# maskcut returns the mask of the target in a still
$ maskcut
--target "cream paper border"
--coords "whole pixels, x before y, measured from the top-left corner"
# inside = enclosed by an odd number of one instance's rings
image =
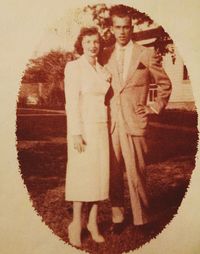
[[[29,201],[26,189],[23,185],[18,169],[17,155],[15,145],[15,124],[16,118],[15,114],[16,100],[21,76],[27,62],[31,57],[42,36],[45,29],[53,24],[55,20],[63,16],[69,5],[68,2],[72,2],[75,7],[86,3],[85,1],[72,1],[63,0],[51,1],[45,0],[41,1],[37,0],[32,1],[22,0],[17,1],[13,0],[1,1],[0,8],[0,21],[1,26],[0,45],[1,52],[0,57],[0,82],[0,124],[1,130],[0,165],[0,254],[53,254],[80,253],[80,251],[76,250],[65,244],[54,235],[50,231],[47,226],[41,223],[41,218],[37,216]],[[133,1],[123,1],[124,4],[134,5],[138,9],[147,13],[156,22],[164,27],[174,40],[188,68],[191,78],[195,99],[199,110],[200,105],[199,98],[200,94],[199,89],[200,29],[200,4],[199,0],[137,0]],[[198,156],[197,165],[192,177],[190,188],[179,210],[178,214],[170,225],[155,239],[138,250],[133,252],[140,254],[155,254],[159,253],[176,254],[196,254],[200,253],[200,217],[199,213],[200,207],[200,191],[199,154]],[[88,1],[87,3],[98,3],[108,1]],[[110,1],[110,3],[122,3],[122,1]]]

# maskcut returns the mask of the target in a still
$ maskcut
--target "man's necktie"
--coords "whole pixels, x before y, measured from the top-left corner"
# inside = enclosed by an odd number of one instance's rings
[[[120,81],[123,82],[123,78],[124,66],[124,62],[125,50],[124,48],[120,48],[119,50],[118,69],[119,73]]]

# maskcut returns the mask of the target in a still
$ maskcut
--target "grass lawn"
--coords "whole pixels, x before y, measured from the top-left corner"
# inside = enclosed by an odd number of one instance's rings
[[[195,159],[197,140],[196,119],[195,115],[177,117],[171,114],[171,120],[169,114],[167,124],[173,123],[175,127],[169,128],[165,128],[165,121],[160,118],[152,118],[151,122],[155,124],[150,126],[147,138],[149,149],[147,160],[147,184],[148,192],[151,202],[151,213],[155,220],[151,225],[145,226],[132,226],[131,221],[131,215],[128,191],[126,183],[125,197],[126,219],[119,235],[111,233],[111,209],[109,201],[100,202],[99,217],[99,226],[106,240],[104,244],[97,244],[93,242],[87,230],[83,230],[82,239],[83,244],[82,249],[90,253],[109,254],[111,253],[116,254],[136,249],[153,238],[157,236],[170,221],[175,216],[187,189],[192,171],[195,165]],[[60,115],[56,116],[21,116],[17,118],[18,156],[22,177],[27,188],[34,208],[40,217],[57,236],[67,243],[68,242],[67,227],[72,217],[72,203],[64,201],[65,176],[67,156],[67,148],[65,139],[66,135],[66,118]],[[87,220],[88,210],[87,204],[85,205],[83,223]],[[183,126],[191,128],[184,129]]]

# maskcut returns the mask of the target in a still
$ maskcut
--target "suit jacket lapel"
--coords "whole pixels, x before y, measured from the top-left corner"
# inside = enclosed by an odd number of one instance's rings
[[[126,81],[125,79],[123,86],[122,84],[121,90],[125,89],[124,88],[127,84],[130,79],[131,79],[135,72],[140,61],[140,58],[142,54],[143,49],[142,51],[142,49],[139,45],[135,44],[134,45],[134,46],[132,50],[132,54],[130,62],[127,76]]]
[[[118,71],[118,67],[116,52],[115,46],[114,45],[111,49],[111,54],[109,60],[107,64],[108,70],[109,68],[111,72],[116,78],[117,76],[118,81],[115,87],[119,89],[119,91],[122,91],[128,83],[129,80],[131,79],[135,72],[140,61],[140,60],[143,50],[141,46],[134,43],[134,46],[132,50],[132,54],[130,62],[127,76],[126,80],[122,83],[121,83]]]
[[[116,75],[117,71],[117,67],[116,69],[117,65],[116,52],[115,47],[112,48],[112,54],[111,52],[110,58],[107,65],[110,70],[112,70],[112,73],[115,73]]]
[[[118,66],[116,52],[115,46],[113,46],[111,55],[109,59],[108,64],[107,63],[108,71],[109,69],[114,77],[115,75],[115,78],[119,81],[117,82],[114,83],[116,89],[117,88],[119,91],[121,87],[119,74],[118,71]]]
[[[87,60],[85,56],[83,54],[80,58],[80,59],[83,69],[89,73],[94,76],[95,72],[95,70]]]

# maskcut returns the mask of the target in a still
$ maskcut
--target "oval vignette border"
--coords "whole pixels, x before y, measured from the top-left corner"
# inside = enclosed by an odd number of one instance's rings
[[[190,187],[190,190],[186,197],[184,201],[184,203],[181,207],[179,217],[184,216],[184,211],[186,203],[188,202],[194,205],[194,198],[192,199],[191,191],[195,191],[195,179],[197,179],[198,176],[196,172],[195,172],[193,176],[192,183]],[[190,62],[189,58],[193,56],[188,57],[189,53],[188,51],[186,54],[187,58],[187,62],[186,60],[187,65],[189,68],[189,72],[191,75],[192,85],[194,82],[195,85],[195,81],[197,77],[197,72],[196,65],[192,67],[192,63],[191,65]],[[34,215],[31,213],[35,213],[35,211],[32,211],[32,207],[29,206],[29,204],[27,204],[27,197],[25,192],[22,187],[21,190],[22,191],[18,193],[24,195],[24,201],[23,199],[22,204],[23,204],[25,209],[27,209],[26,216],[30,215],[30,216],[34,218]],[[14,202],[17,202],[17,198],[16,196],[16,201],[13,201],[11,197],[12,197],[11,194],[14,194],[9,190],[5,193],[8,193],[9,200],[7,199],[3,201],[6,203],[5,207],[9,207],[7,204],[7,203],[10,199],[10,206],[18,209],[15,211],[23,212],[23,209],[18,206],[19,205]],[[35,243],[36,239],[38,239],[38,243],[42,242],[41,241],[37,236],[41,236],[36,233],[38,231],[39,231],[39,224],[37,218],[36,221],[36,225],[38,225],[38,229],[36,228],[36,232],[32,231],[31,231],[33,235],[34,240],[30,238],[28,238],[27,242],[24,242],[24,245],[28,244],[27,243],[31,244],[31,245]],[[16,214],[16,219],[15,221],[11,220],[9,220],[11,224],[10,227],[7,228],[9,234],[10,233],[12,232],[13,234],[14,235],[18,228],[17,221],[19,214]],[[34,248],[40,248],[41,252],[37,252],[39,251],[39,249],[34,252],[35,253],[43,253],[44,249],[46,252],[46,247],[48,250],[48,246],[46,245],[41,244],[40,246],[31,246]],[[12,174],[11,179],[14,183],[14,185],[17,184],[20,184],[19,179],[19,178],[17,175],[13,175]],[[177,36],[173,36],[173,34],[168,31],[170,30],[166,27],[168,26],[164,26],[164,27],[168,33],[169,32],[172,38],[173,38],[179,50],[182,48],[182,47],[178,45],[178,39],[177,42],[174,38]],[[147,253],[151,254],[151,246],[149,245],[154,245],[151,240],[151,242],[146,246],[142,247],[142,249],[146,249]],[[174,221],[172,226],[165,231],[167,232],[162,232],[162,235],[169,233],[170,230],[171,232],[171,234],[175,232],[173,231],[174,232],[171,231],[174,227],[176,223]],[[46,239],[50,238],[50,240],[54,241],[52,237],[52,240],[48,232],[47,233],[43,226],[41,226],[41,229],[45,231],[45,235]],[[16,247],[18,246],[19,248],[19,252],[17,253],[23,253],[21,252],[20,251],[21,248],[20,244],[22,244],[19,240],[19,238],[17,238],[18,240],[18,242],[16,242]],[[157,20],[153,17],[157,15],[153,15],[145,9],[145,12],[149,14],[152,19],[157,21]],[[6,244],[6,242],[1,242],[1,245],[4,249],[6,252],[6,246],[9,247]],[[159,237],[153,242],[155,243],[157,242],[158,243],[161,239],[163,237]],[[12,158],[16,157],[15,154],[15,153],[12,149],[11,153],[12,153],[11,159]],[[11,162],[12,167],[16,169],[17,165],[17,163],[13,165]],[[135,7],[140,10],[142,10],[142,8],[140,8],[136,3]],[[16,117],[12,116],[10,116],[10,111],[8,111],[9,115],[9,119],[11,117],[12,119]],[[22,230],[22,232],[26,231],[29,232],[28,228]],[[199,222],[197,218],[195,225],[197,226]],[[197,106],[199,105],[197,102],[197,96],[195,99]],[[17,79],[15,80],[19,80],[19,74],[17,74]],[[196,87],[195,90],[193,86],[193,90],[197,92],[198,91]],[[8,212],[8,216],[7,218],[9,219],[10,212]],[[11,225],[13,226],[13,232],[11,231],[11,228],[12,228]],[[66,252],[66,245],[63,246]],[[71,248],[69,247],[69,253],[73,253],[70,251]],[[183,53],[185,50],[185,52],[188,50],[182,49]],[[12,139],[11,144],[13,141],[13,146],[15,142]],[[129,4],[130,6],[130,3],[127,2],[123,4]],[[27,227],[25,223],[24,225],[24,229],[25,228]],[[58,242],[56,240],[55,243],[57,246]],[[15,87],[16,91],[17,91],[18,87]],[[25,222],[29,220],[25,218]],[[11,120],[12,125],[13,124],[13,120]],[[57,248],[59,249],[62,251],[62,248]],[[52,249],[48,252],[51,253]],[[162,23],[158,21],[159,24],[161,24]],[[7,166],[8,168],[8,164],[4,164]],[[15,186],[13,187],[15,188],[13,189],[17,189]],[[165,243],[167,247],[167,243],[165,241]],[[141,251],[139,249],[138,254]],[[15,182],[14,179],[18,180]],[[149,253],[148,251],[148,246],[149,247]],[[13,26],[11,28],[13,31]],[[137,252],[136,250],[134,253],[137,253]],[[184,204],[184,210],[183,207],[182,207]],[[56,252],[59,253],[63,253],[61,252]],[[160,12],[162,12],[161,10],[160,8]],[[9,136],[9,132],[7,135]],[[198,165],[199,164],[197,164],[196,169]],[[145,252],[141,252],[142,253],[146,253]],[[195,194],[197,192],[194,192],[194,193]],[[195,206],[191,206],[194,207],[195,209]],[[23,225],[22,223],[21,228]],[[51,243],[50,246],[52,247]],[[15,8],[17,8],[16,5]],[[162,11],[165,12],[165,10]],[[13,55],[14,57],[16,56],[14,55]],[[3,106],[4,110],[6,107],[4,108]],[[6,172],[7,171],[3,172],[6,173]],[[13,178],[12,178],[13,176],[15,177]],[[12,215],[11,218],[13,218]],[[22,237],[24,237],[23,234]],[[54,247],[55,247],[55,245],[53,245]],[[199,39],[198,37],[197,40]],[[8,160],[9,162],[9,157]],[[187,215],[187,210],[186,213]],[[178,226],[177,229],[178,231]],[[5,238],[0,238],[3,239]],[[175,253],[177,252],[172,252]],[[14,225],[13,223],[14,221]]]

